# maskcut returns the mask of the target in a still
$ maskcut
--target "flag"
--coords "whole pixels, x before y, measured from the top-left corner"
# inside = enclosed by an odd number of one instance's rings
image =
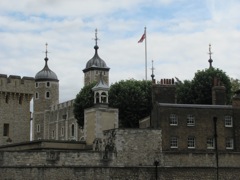
[[[142,43],[144,40],[146,36],[146,35],[145,31],[144,33],[138,42],[138,43]]]

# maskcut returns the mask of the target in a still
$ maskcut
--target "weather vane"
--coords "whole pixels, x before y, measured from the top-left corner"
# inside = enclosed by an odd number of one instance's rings
[[[152,66],[151,71],[152,69],[152,75],[151,76],[153,81],[155,75],[154,74],[154,69],[155,69],[153,65],[153,61],[154,62],[152,59]]]
[[[95,39],[94,39],[96,43],[97,46],[97,42],[99,39],[97,36],[97,27],[95,30]]]
[[[211,44],[209,44],[209,53],[208,53],[210,57],[211,60],[211,56],[213,53],[211,51]]]
[[[213,59],[212,61],[211,56],[213,53],[211,51],[211,44],[209,44],[209,53],[208,53],[210,57],[209,61],[208,59],[209,65],[210,69],[212,66]]]
[[[45,44],[46,48],[46,52],[45,50],[46,58],[47,56],[48,50],[47,49],[48,43]]]

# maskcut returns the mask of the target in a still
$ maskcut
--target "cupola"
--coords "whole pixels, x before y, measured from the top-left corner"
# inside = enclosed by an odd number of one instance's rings
[[[91,69],[100,69],[98,70],[102,69],[109,70],[109,66],[108,68],[107,66],[104,60],[103,60],[99,57],[98,52],[99,47],[97,43],[97,42],[99,39],[97,37],[97,28],[95,31],[95,41],[96,43],[94,47],[95,51],[95,53],[93,57],[86,63],[86,68],[82,70],[84,71],[82,72],[86,72],[90,70]]]
[[[94,93],[94,104],[108,104],[108,95],[109,87],[104,81],[102,75],[102,74],[101,72],[99,81],[92,89]]]
[[[51,70],[50,69],[48,66],[48,60],[47,53],[48,55],[47,46],[48,45],[46,42],[46,53],[45,51],[46,57],[44,58],[45,62],[45,65],[43,69],[37,73],[35,77],[35,81],[57,81],[57,82],[59,81],[56,74]]]

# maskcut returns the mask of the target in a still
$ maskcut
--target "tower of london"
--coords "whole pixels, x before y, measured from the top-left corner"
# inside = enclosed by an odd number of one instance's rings
[[[32,140],[47,140],[79,141],[84,139],[84,133],[82,127],[79,127],[73,113],[73,109],[74,99],[59,103],[59,84],[60,82],[56,73],[50,69],[49,63],[50,59],[48,57],[48,44],[46,44],[46,48],[43,69],[36,73],[35,77],[23,77],[12,75],[8,76],[3,74],[0,74],[0,132],[1,135],[0,140],[0,145],[23,142],[26,142],[30,140],[30,121],[32,118]],[[95,51],[93,57],[87,61],[86,66],[83,70],[84,76],[84,85],[87,85],[91,83],[100,81],[100,74],[103,81],[108,88],[109,80],[109,72],[110,68],[106,65],[105,61],[99,57],[98,52],[99,47],[97,43],[97,30],[95,33],[95,44],[94,49]],[[30,103],[33,99],[33,113],[30,112]]]

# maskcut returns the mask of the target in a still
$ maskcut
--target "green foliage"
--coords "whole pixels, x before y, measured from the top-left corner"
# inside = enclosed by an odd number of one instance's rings
[[[151,104],[152,99],[151,92],[151,81],[139,81],[133,79],[129,80],[117,82],[111,86],[109,93],[109,106],[111,107],[118,108],[119,110],[119,127],[135,128],[139,126],[139,122],[138,121],[143,118],[150,115],[151,109]]]
[[[231,88],[232,94],[238,90],[240,89],[240,80],[238,79],[231,78],[230,80],[231,82],[232,90]]]
[[[92,83],[92,84],[84,86],[81,90],[76,96],[76,98],[74,102],[74,110],[73,108],[74,115],[77,120],[79,126],[82,127],[84,126],[84,109],[91,107],[94,105],[94,95],[92,89],[95,85],[97,83]]]
[[[195,74],[195,76],[192,81],[186,81],[181,84],[180,82],[177,86],[177,90],[178,100],[179,103],[206,104],[212,104],[212,93],[213,81],[214,77],[217,77],[226,88],[227,102],[228,103],[230,102],[231,96],[231,86],[230,79],[226,74],[226,73],[219,69],[211,68],[209,68],[204,70],[198,71]]]
[[[183,104],[193,104],[193,98],[192,85],[191,81],[187,80],[186,80],[182,83],[183,82],[179,82],[177,83],[177,87],[176,91],[178,99],[178,103]]]

